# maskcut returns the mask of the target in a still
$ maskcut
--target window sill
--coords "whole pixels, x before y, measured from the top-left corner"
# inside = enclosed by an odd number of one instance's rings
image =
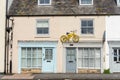
[[[47,35],[43,34],[44,35],[36,35],[35,38],[49,38],[50,36],[51,35]]]

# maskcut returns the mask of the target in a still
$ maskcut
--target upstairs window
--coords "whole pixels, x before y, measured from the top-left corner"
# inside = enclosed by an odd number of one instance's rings
[[[51,5],[51,0],[38,0],[38,5]]]
[[[93,0],[79,0],[81,6],[82,5],[93,5]]]
[[[39,35],[45,34],[49,34],[49,21],[47,20],[37,20],[37,33],[38,35],[41,34]]]
[[[117,0],[117,5],[120,6],[120,0]]]
[[[81,20],[81,34],[93,34],[94,33],[93,26],[93,20]]]

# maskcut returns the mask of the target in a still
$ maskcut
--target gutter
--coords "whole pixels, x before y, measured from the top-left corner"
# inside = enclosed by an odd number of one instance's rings
[[[42,14],[35,15],[23,14],[18,15],[20,14],[17,15],[13,14],[14,15],[10,15],[8,14],[9,17],[39,17],[40,15],[40,17],[53,16],[116,16],[120,15],[120,14]]]

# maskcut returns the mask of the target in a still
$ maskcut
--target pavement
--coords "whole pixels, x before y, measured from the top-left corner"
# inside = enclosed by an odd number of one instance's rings
[[[0,74],[0,80],[120,80],[120,74],[83,74],[69,73],[42,73],[38,74],[11,74],[3,75],[5,74]]]

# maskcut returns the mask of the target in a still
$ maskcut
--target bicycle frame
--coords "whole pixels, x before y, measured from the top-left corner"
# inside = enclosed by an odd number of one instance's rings
[[[61,42],[72,42],[70,41],[75,42],[79,42],[79,36],[74,33],[76,32],[72,31],[68,33],[65,34],[67,35],[62,35],[60,38]]]

